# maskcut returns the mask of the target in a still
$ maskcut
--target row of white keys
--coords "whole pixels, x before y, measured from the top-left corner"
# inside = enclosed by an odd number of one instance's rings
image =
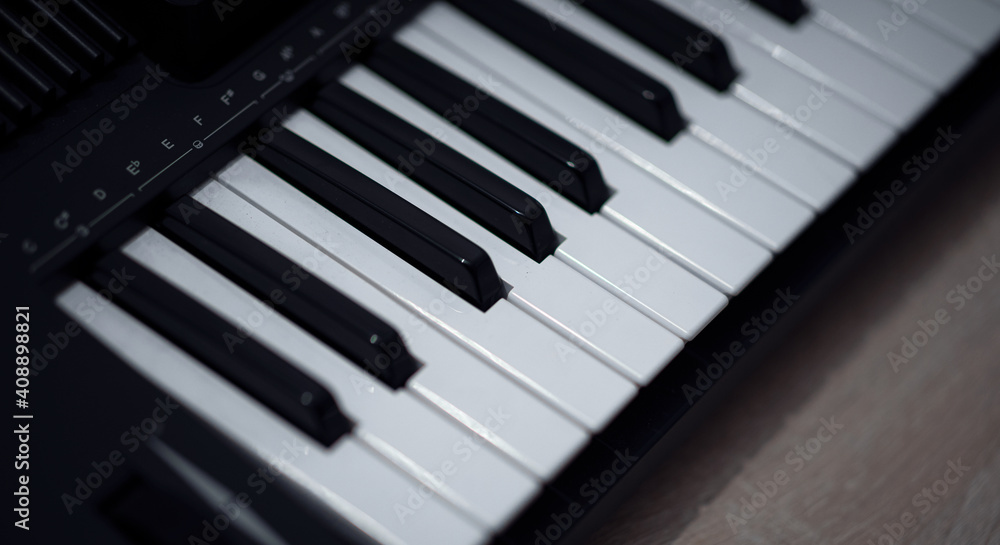
[[[861,171],[868,167],[897,139],[897,130],[881,119],[858,106],[838,91],[789,67],[758,48],[751,47],[737,39],[727,41],[730,58],[740,71],[739,77],[730,88],[732,94],[774,118],[778,122],[795,129],[843,157]]]
[[[684,346],[681,340],[633,308],[625,305],[613,295],[552,256],[537,263],[420,185],[402,175],[394,168],[308,112],[299,110],[285,120],[284,126],[388,189],[477,244],[490,256],[501,278],[512,287],[507,296],[507,300],[562,334],[573,344],[580,347],[640,385],[648,383]]]
[[[844,161],[835,157],[790,128],[785,128],[728,93],[720,93],[678,68],[662,56],[639,43],[620,30],[585,10],[576,10],[559,18],[559,24],[575,32],[668,86],[684,113],[691,118],[690,130],[696,136],[755,169],[754,176],[763,176],[818,211],[823,209],[854,181],[856,174]],[[519,0],[544,15],[551,16],[559,10],[560,0]]]
[[[893,23],[893,7],[883,2],[868,0],[812,0],[814,6],[810,17],[812,21],[867,50],[901,72],[908,74],[930,88],[940,92],[946,91],[975,62],[975,55],[968,49],[928,27],[919,19],[903,22],[899,26]]]
[[[608,143],[610,148],[657,175],[659,179],[693,198],[772,250],[780,252],[814,217],[812,211],[802,203],[758,176],[739,176],[740,164],[686,132],[679,133],[669,143],[637,125],[625,123]],[[426,9],[400,34],[401,38],[409,32],[426,32],[494,71],[518,82],[520,88],[568,118],[595,137],[599,137],[609,119],[620,118],[620,114],[601,101],[586,93],[531,57],[449,5],[437,2]]]
[[[360,395],[357,390],[358,367],[278,313],[268,310],[262,303],[168,239],[153,230],[146,230],[123,247],[123,252],[235,326],[242,325],[253,338],[301,369],[331,391],[342,411],[356,423],[354,434],[368,445],[466,513],[485,528],[498,528],[504,524],[538,492],[540,484],[487,443],[477,444],[472,433],[457,422],[420,401],[410,391],[390,389],[377,380],[370,381]]]
[[[552,478],[588,440],[587,432],[464,348],[429,325],[397,302],[214,180],[193,195],[194,199],[248,232],[301,266],[309,273],[343,292],[388,323],[399,333],[408,349],[424,366],[408,381],[407,388],[437,405],[542,479]],[[358,370],[354,379],[356,395],[366,395],[371,391],[373,378]]]
[[[251,159],[242,157],[231,164],[216,177],[238,194],[395,299],[451,337],[460,341],[503,372],[593,432],[601,430],[638,391],[634,384],[504,299],[497,302],[486,312],[481,311],[443,287]]]
[[[692,339],[727,303],[726,297],[602,216],[588,214],[560,195],[546,184],[541,183],[363,66],[355,67],[342,76],[341,83],[437,138],[533,197],[542,204],[555,230],[565,238],[554,253],[561,260],[684,339]]]
[[[726,294],[735,296],[771,259],[771,254],[711,211],[675,188],[664,184],[652,174],[607,148],[614,143],[609,139],[596,138],[518,89],[512,81],[493,72],[444,42],[436,40],[433,36],[411,28],[402,30],[396,36],[401,42],[429,58],[436,59],[441,66],[475,85],[485,82],[489,93],[596,157],[603,175],[615,192],[602,208],[601,214],[622,226]],[[620,116],[608,120],[613,128],[623,126]]]
[[[934,91],[907,75],[897,70],[869,51],[836,35],[807,18],[792,26],[774,17],[752,3],[741,0],[655,0],[711,27],[716,21],[729,20],[723,27],[723,37],[738,37],[740,41],[728,39],[732,49],[747,45],[761,49],[765,53],[816,81],[823,84],[898,129],[907,128],[937,99]]]
[[[1000,1],[975,0],[881,0],[895,4],[898,14],[887,21],[895,27],[898,21],[905,25],[907,20],[911,17],[918,19],[959,43],[963,44],[978,54],[983,54],[995,44],[1000,32]]]
[[[420,495],[421,484],[373,451],[354,435],[344,436],[330,447],[323,446],[285,421],[244,392],[113,304],[109,304],[96,313],[83,312],[98,295],[86,285],[75,283],[56,298],[58,306],[138,372],[235,443],[260,459],[262,465],[273,465],[283,477],[296,485],[327,509],[337,513],[380,543],[396,545],[482,544],[488,541],[488,532],[462,515],[438,495]]]

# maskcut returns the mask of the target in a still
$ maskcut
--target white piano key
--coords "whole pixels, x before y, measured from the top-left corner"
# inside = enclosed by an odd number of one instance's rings
[[[683,348],[681,340],[608,292],[551,256],[539,264],[511,246],[459,211],[308,112],[299,110],[285,120],[284,126],[387,188],[479,245],[490,255],[502,279],[513,287],[508,296],[509,301],[566,336],[567,340],[586,350],[640,385],[647,383]]]
[[[907,17],[914,17],[923,21],[928,25],[957,42],[965,45],[978,54],[983,54],[995,44],[1000,31],[1000,0],[964,0],[960,1],[946,0],[924,0],[919,3],[919,9],[914,10],[914,3],[904,0],[884,0],[892,3]],[[897,13],[896,20],[907,20]]]
[[[487,444],[450,419],[420,402],[407,390],[393,391],[377,380],[370,381],[364,393],[357,390],[358,368],[326,345],[303,330],[155,231],[146,230],[122,248],[124,253],[177,287],[234,325],[234,335],[240,326],[255,339],[300,368],[331,391],[343,411],[356,422],[355,435],[415,477],[489,528],[500,528],[537,493],[540,484],[504,458]]]
[[[727,303],[726,297],[623,230],[600,216],[586,213],[545,184],[532,177],[366,68],[357,66],[341,76],[341,83],[437,138],[527,193],[540,202],[545,209],[554,227],[565,239],[555,252],[557,257],[635,308],[684,339],[690,339],[708,323]],[[650,368],[644,375],[655,373],[656,368]]]
[[[640,240],[628,234],[624,228],[599,215],[594,215],[585,221],[574,224],[566,233],[573,233],[557,249],[556,254],[563,262],[603,285],[610,291],[685,340],[693,339],[728,303],[728,298],[714,288],[694,276]]]
[[[896,128],[905,128],[915,121],[937,99],[934,92],[911,77],[900,72],[870,52],[828,31],[807,18],[795,25],[789,25],[750,3],[739,0],[655,0],[684,13],[708,26],[719,28],[719,21],[731,21],[723,25],[723,34],[740,38],[744,42],[738,45],[731,39],[733,49],[747,45],[758,48],[779,61],[834,90]]]
[[[714,212],[773,250],[780,251],[812,220],[813,214],[807,207],[757,176],[744,176],[738,189],[727,184],[737,163],[686,132],[681,132],[668,143],[637,125],[626,121],[614,110],[578,88],[452,7],[438,3],[423,11],[403,34],[411,31],[430,33],[433,38],[450,44],[457,51],[473,58],[490,69],[519,82],[522,89],[570,119],[572,123],[617,152],[656,175],[661,180]]]
[[[272,465],[280,474],[327,509],[338,514],[380,543],[437,545],[441,543],[480,544],[489,540],[486,530],[465,518],[437,495],[364,446],[352,435],[345,436],[328,448],[322,446],[239,389],[114,305],[102,306],[100,312],[86,310],[98,296],[94,291],[77,282],[57,297],[57,305],[139,373],[248,452],[255,454],[263,465]]]
[[[571,334],[570,340],[607,362],[641,386],[648,384],[683,348],[683,341],[607,291],[599,288],[588,279],[554,257],[549,257],[528,276],[523,277],[509,294],[509,299],[523,310],[541,320],[556,322]]]
[[[867,168],[895,141],[898,132],[887,123],[856,105],[834,88],[809,78],[756,48],[747,46],[737,39],[732,39],[729,53],[732,60],[742,71],[731,89],[733,95],[767,113],[781,126],[793,127],[826,147],[835,151],[860,170]]]
[[[680,262],[703,274],[704,278],[726,294],[737,295],[772,259],[772,254],[741,234],[721,223],[708,221],[707,215],[696,209],[685,207],[671,207],[668,199],[674,196],[655,185],[635,183],[628,187],[645,191],[619,191],[603,206],[603,213],[611,220],[630,229],[642,239],[665,252],[678,258]],[[707,230],[699,230],[692,225],[703,225]],[[678,214],[671,213],[671,208],[675,208]]]
[[[193,196],[197,201],[247,231],[300,265],[308,272],[345,293],[387,322],[399,332],[407,348],[424,366],[406,385],[415,393],[452,412],[461,411],[458,419],[544,480],[552,478],[588,440],[588,434],[583,429],[435,329],[431,328],[417,316],[388,296],[217,182],[210,182]],[[367,391],[373,379],[360,372],[354,381],[358,389]]]
[[[895,26],[897,21],[905,25],[908,18],[912,17],[920,20],[944,35],[966,46],[976,53],[983,54],[995,43],[1000,32],[1000,2],[995,1],[991,4],[988,0],[883,0],[896,5],[896,16],[888,21]]]
[[[328,255],[365,278],[443,332],[462,342],[507,375],[512,377],[593,432],[602,429],[637,392],[633,384],[505,300],[501,300],[484,313],[444,288],[249,158],[240,158],[217,176],[219,180],[240,195],[322,250]]]
[[[667,85],[693,124],[692,133],[756,169],[759,173],[815,209],[822,209],[855,180],[856,174],[851,168],[833,156],[833,150],[823,151],[790,128],[784,130],[772,120],[728,93],[720,93],[679,69],[666,59],[632,39],[628,35],[585,10],[576,10],[559,18],[560,25],[575,31],[619,58]],[[560,0],[519,0],[542,14],[559,13]],[[776,152],[761,154],[755,150],[765,150],[768,140],[776,142]]]
[[[661,251],[726,294],[735,295],[771,260],[771,254],[719,218],[710,210],[687,198],[675,188],[663,184],[649,172],[608,149],[603,141],[592,137],[521,91],[510,81],[458,53],[455,49],[423,33],[404,30],[396,36],[403,43],[426,56],[443,61],[450,71],[474,84],[485,82],[484,87],[488,92],[595,156],[606,179],[616,191],[602,209],[602,214]]]
[[[239,493],[221,483],[208,473],[157,437],[152,436],[146,446],[153,452],[168,466],[175,476],[196,494],[201,500],[214,505],[224,505]],[[231,520],[232,528],[237,528],[246,535],[253,535],[260,542],[256,545],[291,545],[257,512],[251,508],[240,512],[238,517]]]
[[[889,64],[936,90],[945,91],[974,63],[975,56],[965,48],[935,32],[918,19],[896,25],[892,23],[894,7],[881,2],[869,0],[813,0],[813,10],[810,15],[813,21],[838,35],[863,47]]]

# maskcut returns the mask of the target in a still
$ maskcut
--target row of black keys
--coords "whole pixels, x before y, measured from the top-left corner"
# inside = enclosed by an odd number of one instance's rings
[[[451,0],[452,3],[483,24],[547,64],[556,68],[565,76],[616,107],[620,95],[637,95],[645,100],[630,100],[621,111],[636,118],[651,130],[669,139],[684,126],[674,106],[670,92],[647,76],[617,60],[614,56],[570,31],[560,28],[557,21],[545,18],[515,0],[480,2],[473,0]],[[725,91],[738,76],[724,43],[707,29],[653,0],[587,0],[578,3],[719,92]],[[752,0],[788,22],[794,23],[808,11],[801,0]],[[696,42],[698,50],[695,55],[691,53],[692,42]],[[712,36],[712,40],[704,41],[700,36]],[[594,85],[603,79],[604,85]]]
[[[459,9],[652,132],[669,141],[687,126],[668,87],[598,46],[515,0],[484,2],[473,0],[449,0]],[[718,92],[725,92],[738,77],[738,70],[731,62],[725,42],[707,29],[653,0],[588,0],[579,4],[640,42]],[[758,4],[789,22],[796,22],[808,11],[801,0],[753,0]],[[397,74],[381,74],[400,86],[398,72],[407,72],[402,56],[386,55],[386,60],[373,61],[369,64],[377,70],[395,58]],[[410,76],[420,73],[417,65],[410,70]],[[691,54],[692,41],[696,42],[698,52]],[[712,36],[705,42],[700,36]]]
[[[308,275],[292,294],[287,292],[283,275],[297,268],[293,262],[188,196],[171,206],[157,226],[161,232],[264,302],[278,289],[286,299],[274,308],[390,387],[401,388],[419,366],[392,327],[332,287]],[[255,160],[483,311],[504,296],[503,283],[486,252],[465,237],[377,183],[293,133],[282,130],[269,145],[258,151]],[[127,270],[136,279],[115,298],[117,303],[323,444],[330,444],[352,427],[327,389],[252,338],[241,339],[230,351],[220,339],[236,334],[231,324],[118,251],[101,259],[89,280],[98,290],[108,286],[115,271]],[[407,173],[412,179],[444,199],[537,262],[552,254],[559,242],[542,205],[516,187],[437,140],[434,154]],[[500,101],[486,101],[481,109],[464,121],[462,127],[545,183],[571,174],[564,196],[589,212],[597,211],[610,194],[593,157]],[[324,87],[309,107],[318,116],[386,161],[410,154],[412,144],[434,138],[350,90],[336,83]],[[390,43],[366,60],[371,66],[441,112],[476,89],[400,45]]]
[[[109,18],[85,0],[6,0],[0,7],[0,30],[5,38],[0,43],[0,115],[14,124],[20,124],[37,115],[45,108],[125,55],[133,43],[130,37]]]
[[[275,309],[390,387],[401,388],[420,365],[407,351],[398,333],[389,325],[329,285],[306,274],[294,292],[286,289],[285,274],[298,269],[295,263],[193,199],[186,196],[170,207],[156,226],[160,232],[264,302],[278,289],[284,300]],[[503,283],[486,252],[465,237],[377,183],[292,132],[283,131],[255,155],[257,161],[449,289],[484,311],[504,295]],[[136,278],[115,298],[115,302],[317,440],[328,445],[351,429],[352,423],[341,413],[331,392],[250,336],[228,346],[221,339],[238,334],[233,325],[119,251],[101,258],[88,280],[98,290],[107,287],[117,271],[125,270]],[[554,252],[558,241],[542,205],[515,187],[441,142],[435,142],[435,153],[409,173],[412,179],[446,200],[538,262]],[[513,158],[542,180],[553,180],[573,162],[594,167],[572,170],[575,181],[565,196],[585,209],[596,212],[609,193],[594,159],[553,133],[495,100],[463,125]],[[408,146],[434,138],[343,86],[335,83],[324,88],[309,106],[314,113],[387,161],[410,153]],[[424,90],[451,104],[476,90],[423,59],[429,70],[421,77],[437,82]],[[389,46],[378,55],[402,54],[405,61],[419,59],[415,53]],[[520,217],[518,228],[509,218]]]
[[[286,282],[287,272],[299,270],[295,263],[188,196],[169,207],[157,230],[264,302],[277,290],[284,300],[275,309],[393,389],[402,387],[420,365],[407,351],[398,333],[389,325],[335,289],[307,274],[299,275],[300,284],[291,293]],[[255,157],[261,164],[479,308],[485,310],[504,295],[503,284],[486,251],[400,197],[295,134],[283,130]],[[108,286],[117,271],[125,270],[136,278],[115,298],[115,302],[322,443],[329,444],[351,429],[351,423],[338,409],[333,396],[324,387],[251,337],[227,345],[220,340],[237,334],[234,326],[119,251],[102,258],[88,280],[99,290]],[[538,262],[553,252],[558,242],[541,204],[459,153],[437,141],[434,155],[410,173],[413,179],[455,205]],[[428,140],[430,136],[337,83],[324,88],[310,107],[316,114],[386,160],[410,153],[406,143]],[[517,134],[508,122],[519,115],[496,102],[489,112],[506,120],[498,124],[485,113],[470,125],[491,139],[517,135],[526,141],[506,140],[506,150],[534,164],[533,170],[545,179],[556,168],[566,169],[566,158],[584,153],[525,117],[516,118]],[[581,204],[606,198],[608,191],[596,167],[580,173],[579,187],[589,187],[572,198]],[[522,217],[521,229],[512,227],[511,214]],[[545,146],[528,150],[528,140]]]
[[[460,234],[302,138],[284,130],[256,155],[258,162],[483,311],[504,295],[503,285],[487,253]],[[107,285],[114,270],[129,269],[139,279],[120,295],[118,303],[325,445],[352,428],[327,389],[250,337],[230,351],[219,341],[233,326],[119,252],[103,258],[90,280],[100,288]],[[555,250],[558,241],[542,205],[520,190],[441,142],[435,142],[435,153],[405,174],[539,263]],[[407,351],[393,328],[334,288],[310,277],[276,309],[392,388],[401,388],[420,365]],[[463,129],[544,183],[570,175],[563,196],[590,213],[597,212],[610,194],[594,158],[499,100],[491,100],[462,122]],[[186,197],[170,208],[158,227],[166,235],[263,301],[283,286],[283,275],[296,264],[192,199]],[[410,153],[412,144],[434,138],[336,82],[323,88],[309,107],[319,117],[389,163]],[[381,44],[364,61],[369,67],[441,115],[477,89],[398,43]],[[585,87],[592,88],[616,79],[593,78]],[[529,20],[537,23],[541,18],[533,13],[514,13]],[[629,97],[611,96],[608,101],[621,102]],[[390,354],[385,347],[404,347]]]

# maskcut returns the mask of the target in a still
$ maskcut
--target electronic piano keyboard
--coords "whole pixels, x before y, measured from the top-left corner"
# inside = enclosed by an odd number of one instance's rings
[[[7,368],[13,371],[11,543],[192,544],[545,544],[579,542],[660,451],[683,437],[735,373],[761,358],[761,338],[775,339],[818,289],[927,185],[943,183],[938,162],[970,127],[993,124],[1000,0],[506,0],[502,1],[2,0],[0,56],[0,245]]]

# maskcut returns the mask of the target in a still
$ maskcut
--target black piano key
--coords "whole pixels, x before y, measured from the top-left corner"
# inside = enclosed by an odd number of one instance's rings
[[[219,506],[194,488],[193,476],[178,465],[191,462],[170,449],[156,437],[151,437],[147,446],[129,458],[129,477],[101,501],[100,512],[121,532],[130,539],[129,543],[141,543],[145,545],[172,545],[189,542],[197,543],[203,540],[188,540],[193,535],[200,535],[198,531],[203,528],[204,521],[211,520],[219,513]],[[212,545],[260,545],[262,542],[247,535],[248,528],[234,523],[211,540]]]
[[[730,59],[725,45],[720,38],[707,29],[685,18],[654,0],[588,0],[585,7],[646,45],[679,67],[719,91],[725,91],[737,77],[737,71]]]
[[[168,209],[170,217],[161,222],[162,231],[199,258],[224,274],[258,298],[272,302],[277,310],[392,388],[400,388],[421,366],[408,351],[400,335],[388,324],[342,293],[304,271],[293,262],[251,235],[189,197],[185,198]]]
[[[105,63],[105,54],[100,47],[74,24],[66,15],[64,10],[60,10],[54,16],[50,14],[46,34],[61,48],[83,66],[91,71]],[[41,12],[46,12],[46,0],[28,0],[33,8]]]
[[[773,14],[789,23],[794,24],[809,11],[807,7],[802,0],[751,0],[756,4],[769,11]]]
[[[480,22],[602,100],[620,111],[651,131],[669,140],[687,125],[680,113],[672,94],[667,87],[576,34],[513,0],[500,0],[489,2],[478,0],[451,0],[455,5]]]
[[[112,19],[85,0],[70,0],[65,7],[75,15],[74,20],[78,22],[84,31],[85,31],[114,56],[121,56],[129,47],[129,37]]]
[[[30,33],[22,31],[19,17],[12,11],[0,5],[0,28],[6,27],[7,37],[18,54],[30,59],[41,68],[44,68],[51,77],[63,86],[72,86],[82,81],[84,74],[82,69],[76,63],[41,32]]]
[[[41,105],[49,104],[62,94],[62,89],[30,61],[15,53],[10,47],[6,40],[0,40],[0,66],[4,66],[7,70],[5,74],[13,80],[25,93],[29,93],[29,97]]]
[[[466,238],[372,180],[290,131],[275,133],[274,141],[258,153],[257,159],[261,164],[305,193],[380,244],[483,311],[505,296],[503,285],[488,254]]]
[[[457,126],[588,212],[598,212],[611,194],[594,157],[521,113],[399,43],[388,42],[379,46],[364,61],[371,69]],[[474,111],[470,111],[461,105],[469,97],[475,97],[478,102]],[[457,115],[456,110],[462,110],[466,115]]]
[[[18,124],[23,123],[31,117],[32,111],[32,106],[30,100],[21,93],[16,87],[2,77],[0,77],[0,111],[4,114],[14,123]]]
[[[546,212],[539,202],[519,189],[443,143],[351,90],[336,83],[322,89],[319,99],[310,108],[315,114],[438,196],[535,261],[540,262],[553,253],[558,242]],[[411,162],[409,158],[416,155],[421,159]]]
[[[339,409],[331,393],[320,384],[251,337],[242,337],[237,328],[147,269],[118,251],[101,259],[90,278],[94,285],[102,289],[112,284],[115,271],[134,277],[114,298],[114,302],[156,330],[168,339],[323,444],[329,446],[352,428],[353,424]]]

